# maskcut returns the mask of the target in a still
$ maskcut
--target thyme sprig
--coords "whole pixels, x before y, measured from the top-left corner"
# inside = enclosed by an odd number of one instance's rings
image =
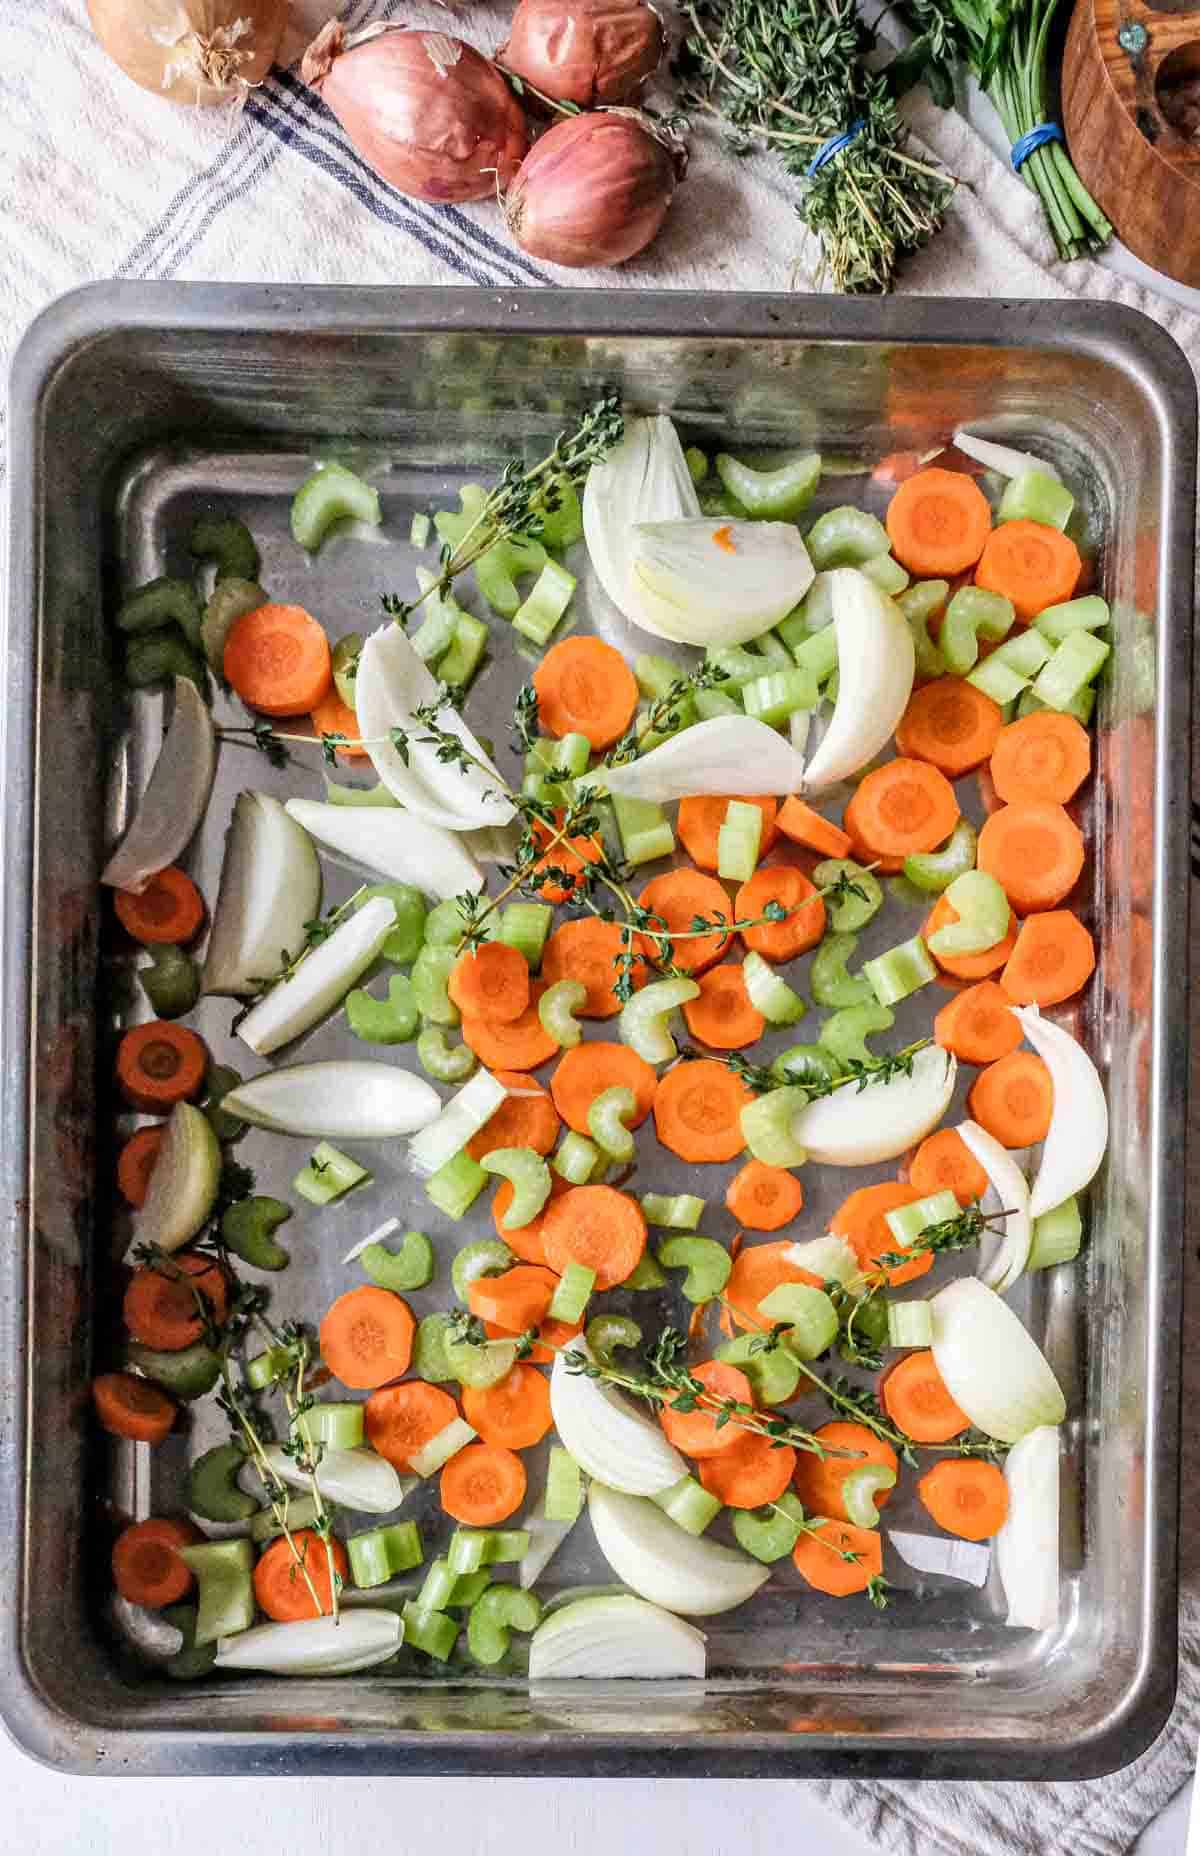
[[[614,767],[634,761],[645,751],[644,742],[653,735],[665,735],[678,731],[682,723],[681,705],[700,691],[716,689],[729,680],[729,672],[717,664],[705,661],[692,671],[674,679],[662,696],[653,700],[644,714],[622,735],[605,756],[602,766]]]
[[[248,982],[253,988],[253,994],[237,1013],[231,1023],[231,1031],[236,1031],[249,1013],[268,993],[292,978],[311,953],[329,937],[365,896],[367,885],[361,885],[344,902],[327,911],[325,915],[308,921],[304,926],[302,947],[293,955],[287,948],[280,951],[280,971],[272,976],[251,976]]]
[[[899,1076],[911,1076],[914,1059],[919,1052],[932,1044],[932,1038],[922,1038],[898,1050],[864,1061],[852,1059],[845,1066],[846,1073],[839,1077],[800,1084],[810,1101],[824,1098],[853,1084],[858,1094],[874,1083],[887,1083]],[[754,1065],[735,1051],[715,1059],[724,1063],[753,1091],[760,1094],[785,1086],[787,1080],[769,1067]]]
[[[797,1530],[797,1536],[810,1536],[842,1562],[855,1565],[861,1562],[862,1554],[856,1550],[839,1547],[825,1534],[830,1522],[819,1518],[815,1520],[806,1518],[799,1520],[776,1502],[763,1503],[763,1509],[779,1515]],[[872,1575],[865,1588],[865,1594],[873,1606],[880,1610],[887,1609],[888,1601],[886,1594],[891,1584],[881,1575]]]

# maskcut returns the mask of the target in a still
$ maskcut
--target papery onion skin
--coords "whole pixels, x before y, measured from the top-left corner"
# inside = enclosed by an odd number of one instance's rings
[[[646,0],[520,0],[512,21],[508,42],[496,56],[506,69],[548,97],[590,110],[598,105],[632,102],[660,65],[667,44],[662,21]]]
[[[88,13],[95,36],[106,53],[133,82],[159,96],[196,107],[232,102],[245,95],[247,86],[261,83],[276,56],[287,20],[290,0],[88,0]]]
[[[528,149],[528,128],[520,105],[497,68],[467,43],[444,33],[385,26],[348,41],[340,23],[330,20],[305,53],[300,73],[338,118],[356,148],[382,178],[405,195],[434,203],[453,203],[485,198],[512,181]]]
[[[530,255],[571,269],[626,262],[649,245],[660,230],[687,162],[681,146],[666,142],[637,110],[614,109],[570,117],[556,124],[535,144],[523,162],[505,201],[505,218],[513,239]]]

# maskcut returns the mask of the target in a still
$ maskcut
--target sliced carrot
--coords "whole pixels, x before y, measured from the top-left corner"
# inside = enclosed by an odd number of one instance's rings
[[[1079,551],[1069,537],[1053,527],[1026,520],[1004,522],[989,534],[975,570],[975,584],[1011,599],[1018,618],[1027,624],[1048,607],[1071,599],[1083,569]]]
[[[813,1434],[826,1451],[845,1453],[820,1457],[811,1452],[800,1452],[792,1482],[806,1510],[841,1520],[848,1520],[842,1495],[842,1485],[847,1477],[859,1468],[877,1466],[898,1472],[899,1462],[896,1453],[889,1444],[864,1425],[846,1420],[832,1420],[818,1427]],[[891,1490],[882,1488],[874,1496],[876,1506],[882,1509],[890,1498]]]
[[[331,1373],[352,1389],[373,1389],[400,1377],[409,1367],[416,1321],[401,1296],[369,1284],[344,1293],[331,1305],[321,1323],[319,1334],[322,1359]]]
[[[636,711],[639,691],[633,674],[622,653],[597,637],[576,635],[554,645],[546,652],[533,676],[540,722],[547,732],[560,738],[572,732],[584,735],[597,752],[611,746],[628,728]]]
[[[553,1366],[556,1350],[565,1350],[583,1331],[582,1323],[570,1323],[545,1318],[538,1326],[539,1341],[535,1342],[527,1358],[527,1364]],[[489,1339],[517,1338],[516,1335],[494,1323],[485,1322],[485,1331]]]
[[[937,1043],[965,1062],[981,1066],[993,1062],[1015,1050],[1022,1041],[1021,1025],[1011,1011],[1012,996],[995,981],[985,979],[961,991],[936,1014],[934,1021],[934,1036]]]
[[[669,1441],[683,1454],[699,1459],[723,1453],[733,1447],[741,1434],[735,1425],[727,1422],[718,1428],[718,1412],[699,1404],[689,1411],[675,1409],[668,1404],[659,1408],[659,1421]],[[733,1400],[750,1405],[754,1403],[750,1381],[737,1367],[718,1361],[710,1360],[689,1369],[692,1377],[701,1382],[713,1397]]]
[[[527,1263],[544,1265],[546,1261],[542,1233],[542,1228],[546,1212],[555,1199],[571,1188],[568,1181],[552,1169],[550,1195],[539,1215],[526,1226],[509,1228],[502,1223],[514,1197],[514,1187],[510,1181],[502,1180],[492,1200],[493,1219],[498,1236],[518,1258]]]
[[[949,1533],[968,1540],[981,1541],[994,1538],[1007,1518],[1009,1499],[1006,1478],[997,1464],[970,1458],[949,1458],[938,1463],[917,1482],[918,1497],[935,1524]]]
[[[117,1183],[122,1195],[131,1206],[138,1208],[144,1203],[154,1165],[164,1137],[164,1129],[162,1125],[138,1130],[122,1147],[117,1163]]]
[[[348,1559],[341,1542],[331,1536],[328,1544],[314,1529],[303,1528],[270,1543],[254,1567],[253,1582],[255,1597],[260,1609],[275,1622],[296,1622],[332,1612],[332,1590],[329,1561],[331,1552],[335,1570],[344,1583],[349,1577]]]
[[[909,1166],[909,1184],[924,1197],[942,1190],[952,1190],[963,1208],[982,1200],[988,1186],[988,1176],[955,1129],[941,1129],[926,1137],[917,1149]]]
[[[984,978],[1003,967],[1011,954],[1016,940],[1016,917],[1010,915],[1009,929],[1004,939],[991,948],[969,955],[962,954],[950,955],[930,950],[940,970],[961,980],[975,980]],[[922,927],[921,933],[927,942],[932,934],[941,927],[960,920],[959,914],[943,894],[938,900]]]
[[[882,487],[894,487],[915,475],[921,468],[921,454],[914,450],[903,450],[886,454],[873,468],[870,474],[872,482]]]
[[[516,1450],[531,1448],[540,1442],[553,1427],[548,1380],[530,1364],[517,1362],[501,1381],[488,1388],[463,1387],[462,1398],[464,1416],[485,1444]]]
[[[1016,1051],[992,1064],[979,1073],[968,1095],[967,1106],[969,1115],[1006,1148],[1017,1149],[1031,1146],[1045,1139],[1053,1113],[1053,1087],[1049,1069],[1040,1057],[1030,1052]]]
[[[683,1009],[689,1032],[702,1043],[719,1050],[739,1050],[757,1042],[766,1028],[766,1020],[750,1001],[741,964],[723,963],[708,970],[699,977],[699,997],[685,1002]]]
[[[467,1526],[484,1527],[495,1526],[512,1515],[524,1501],[527,1484],[526,1472],[519,1456],[505,1447],[474,1442],[452,1457],[441,1472],[439,1491],[442,1509],[452,1518]]]
[[[146,1379],[122,1372],[101,1374],[93,1380],[91,1389],[93,1402],[101,1427],[110,1434],[152,1444],[160,1443],[172,1430],[177,1413],[176,1405],[160,1388]]]
[[[676,833],[685,850],[700,869],[713,873],[718,871],[718,833],[725,819],[731,796],[704,795],[686,797],[680,801],[676,822]],[[740,803],[757,806],[762,814],[762,826],[759,849],[760,856],[767,853],[776,835],[777,801],[770,796],[748,795],[740,797]]]
[[[448,994],[463,1014],[482,1018],[490,1024],[511,1024],[522,1017],[530,1003],[530,982],[527,962],[519,949],[499,941],[485,941],[477,948],[460,956],[449,976]]]
[[[175,1102],[194,1099],[202,1088],[208,1064],[208,1051],[195,1032],[167,1020],[154,1020],[125,1031],[118,1046],[116,1066],[118,1084],[129,1103],[147,1113],[166,1113]]]
[[[852,843],[850,836],[794,795],[789,795],[780,808],[777,817],[777,829],[793,841],[826,857],[843,859],[848,856]]]
[[[564,1052],[552,1076],[551,1087],[554,1103],[563,1121],[577,1133],[588,1135],[588,1111],[597,1097],[609,1087],[624,1086],[634,1093],[636,1106],[629,1125],[638,1126],[645,1120],[654,1103],[658,1080],[654,1069],[626,1044],[597,1040],[582,1042]]]
[[[1004,803],[997,793],[991,776],[990,763],[985,763],[976,770],[976,781],[981,805],[985,818],[999,810]]]
[[[846,1597],[868,1589],[871,1580],[882,1575],[882,1549],[878,1530],[865,1529],[837,1520],[819,1519],[798,1540],[792,1554],[794,1566],[811,1587],[829,1596]]]
[[[503,1148],[524,1147],[544,1156],[552,1151],[558,1136],[560,1123],[551,1098],[541,1085],[523,1073],[516,1071],[496,1071],[496,1080],[510,1090],[518,1093],[508,1095],[488,1121],[468,1142],[466,1151],[477,1161],[489,1153]]]
[[[360,731],[355,711],[343,701],[335,686],[331,684],[324,696],[313,708],[310,714],[310,721],[315,735],[319,738],[332,735],[342,736],[348,743],[357,743]],[[337,758],[344,761],[368,759],[368,750],[358,745],[346,745],[335,748]]]
[[[736,1430],[732,1448],[699,1460],[699,1478],[704,1488],[732,1509],[749,1509],[776,1502],[788,1488],[796,1466],[797,1453],[792,1446],[775,1444],[772,1439],[758,1432]]]
[[[557,1055],[560,1048],[555,1039],[542,1026],[536,1006],[546,987],[541,981],[532,983],[528,1005],[519,1018],[505,1024],[474,1015],[464,1015],[461,1028],[463,1040],[485,1066],[494,1071],[505,1069],[520,1072],[534,1069]]]
[[[900,755],[928,762],[952,780],[978,766],[991,755],[1002,732],[1003,720],[1001,709],[995,701],[961,677],[947,676],[930,682],[915,690],[895,732],[896,747]]]
[[[795,865],[779,863],[761,868],[738,889],[735,901],[736,919],[750,921],[763,916],[771,905],[777,905],[787,911],[786,919],[761,921],[741,931],[743,943],[749,949],[772,961],[785,962],[815,946],[825,932],[826,914],[824,901],[805,873]]]
[[[1001,974],[1000,987],[1008,998],[1020,1004],[1034,1004],[1044,1007],[1060,1003],[1080,992],[1097,964],[1093,936],[1070,909],[1048,910],[1028,916],[1021,924],[1013,951]]]
[[[180,1601],[194,1585],[194,1576],[179,1554],[178,1548],[199,1543],[205,1536],[188,1521],[153,1517],[124,1529],[114,1544],[111,1563],[115,1586],[120,1596],[132,1603],[154,1610]]]
[[[459,1415],[453,1398],[441,1388],[418,1378],[371,1392],[363,1405],[366,1439],[373,1449],[399,1469],[406,1469],[411,1459]]]
[[[1072,716],[1045,709],[1013,721],[1001,729],[991,753],[991,777],[999,798],[1010,804],[1045,801],[1066,805],[1086,780],[1091,770],[1091,741],[1087,730]]]
[[[311,713],[323,701],[332,681],[331,655],[326,635],[315,619],[300,606],[268,603],[243,615],[232,627],[226,639],[223,658],[224,677],[238,696],[250,707],[270,716],[291,716]]]
[[[565,921],[550,935],[544,950],[541,970],[546,981],[552,984],[567,979],[578,981],[587,988],[587,998],[576,1010],[576,1016],[600,1019],[611,1017],[621,1010],[622,1002],[614,989],[618,974],[617,960],[634,944],[627,943],[621,927],[615,922],[604,922],[592,915]],[[629,973],[635,989],[645,983],[646,970],[642,962],[636,960]]]
[[[114,892],[114,910],[122,925],[133,940],[146,945],[182,945],[191,941],[199,932],[204,920],[204,904],[199,891],[190,877],[174,865],[158,871],[140,893],[118,890]]]
[[[908,1254],[895,1238],[886,1222],[886,1212],[914,1203],[923,1196],[916,1187],[896,1181],[860,1188],[850,1194],[830,1219],[830,1230],[851,1245],[864,1272],[874,1272],[879,1266],[877,1260],[881,1254]],[[899,1286],[926,1273],[932,1266],[932,1253],[926,1250],[914,1253],[909,1261],[889,1268],[886,1276],[890,1286]]]
[[[734,1159],[745,1147],[740,1118],[742,1109],[755,1098],[749,1089],[729,1068],[713,1059],[679,1063],[659,1080],[654,1100],[655,1127],[660,1143],[684,1160],[699,1163],[715,1163]]]
[[[934,467],[920,470],[902,482],[891,499],[884,519],[894,556],[912,575],[927,578],[947,577],[967,569],[979,560],[991,531],[991,508],[977,484],[965,474]]]
[[[646,1246],[646,1222],[637,1199],[604,1184],[571,1188],[552,1203],[543,1218],[543,1241],[548,1267],[561,1276],[572,1261],[594,1270],[596,1291],[610,1289],[625,1281],[640,1261]]]
[[[681,971],[694,975],[717,962],[729,948],[729,936],[720,933],[696,934],[692,924],[698,918],[729,921],[734,918],[728,894],[716,879],[704,873],[679,868],[652,879],[639,894],[638,904],[655,918],[649,925],[654,932],[666,931],[681,937],[670,942],[669,961]],[[662,956],[656,943],[644,936],[639,939],[639,949],[649,961],[657,963]]]
[[[213,1257],[186,1251],[175,1254],[170,1261],[174,1274],[149,1266],[138,1269],[130,1280],[123,1299],[122,1315],[125,1326],[134,1339],[159,1351],[180,1351],[202,1338],[206,1328],[196,1300],[199,1294],[207,1305],[212,1322],[218,1326],[224,1321],[229,1303],[225,1273]]]
[[[995,877],[1005,891],[1014,910],[1020,915],[1056,907],[1073,889],[1083,868],[1084,847],[1081,833],[1064,808],[1048,801],[1005,806],[990,817],[980,830],[977,847],[977,867]]]
[[[938,1369],[931,1350],[925,1349],[908,1355],[888,1370],[882,1378],[880,1388],[883,1406],[897,1428],[916,1442],[932,1444],[947,1442],[968,1430],[971,1421],[952,1398]]]
[[[898,757],[864,776],[845,812],[846,827],[856,841],[875,854],[898,858],[935,849],[948,839],[959,819],[959,810],[953,788],[942,772],[924,760]]]
[[[797,1216],[804,1203],[803,1187],[794,1174],[784,1169],[751,1158],[729,1182],[725,1199],[726,1208],[739,1224],[751,1230],[773,1231],[781,1228]]]
[[[542,901],[559,906],[587,888],[585,873],[587,866],[599,860],[603,853],[602,842],[597,835],[577,834],[556,843],[550,843],[565,817],[564,809],[555,809],[553,825],[537,818],[532,822],[532,834],[538,846],[549,846],[532,866],[531,883]]]
[[[822,1278],[791,1261],[788,1254],[793,1247],[791,1239],[739,1247],[723,1296],[725,1308],[738,1328],[765,1327],[769,1324],[758,1312],[759,1304],[776,1288],[784,1284],[799,1283],[818,1288],[822,1287]]]
[[[543,1265],[521,1263],[498,1275],[477,1278],[469,1285],[467,1301],[471,1313],[483,1320],[495,1323],[510,1333],[519,1334],[540,1322],[545,1315],[557,1287],[557,1277],[551,1269]]]

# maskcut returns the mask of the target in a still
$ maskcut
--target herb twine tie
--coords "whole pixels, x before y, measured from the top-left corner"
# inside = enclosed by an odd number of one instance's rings
[[[1045,144],[1056,141],[1063,144],[1064,138],[1061,126],[1055,121],[1046,121],[1035,126],[1020,137],[1011,149],[1011,166],[1018,174],[1029,157]]]
[[[806,178],[812,179],[831,161],[857,138],[868,127],[867,118],[859,117],[852,122],[847,129],[829,138],[818,150],[806,170]]]

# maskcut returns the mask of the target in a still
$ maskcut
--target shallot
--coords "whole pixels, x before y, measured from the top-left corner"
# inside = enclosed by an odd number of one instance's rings
[[[529,255],[571,268],[620,264],[643,250],[659,232],[687,163],[684,145],[637,109],[617,108],[568,117],[551,128],[529,151],[505,199],[505,218],[512,237]]]
[[[497,55],[503,66],[533,90],[559,102],[573,103],[584,109],[633,101],[661,63],[666,44],[661,18],[645,0],[521,0],[514,15],[507,43]]]

